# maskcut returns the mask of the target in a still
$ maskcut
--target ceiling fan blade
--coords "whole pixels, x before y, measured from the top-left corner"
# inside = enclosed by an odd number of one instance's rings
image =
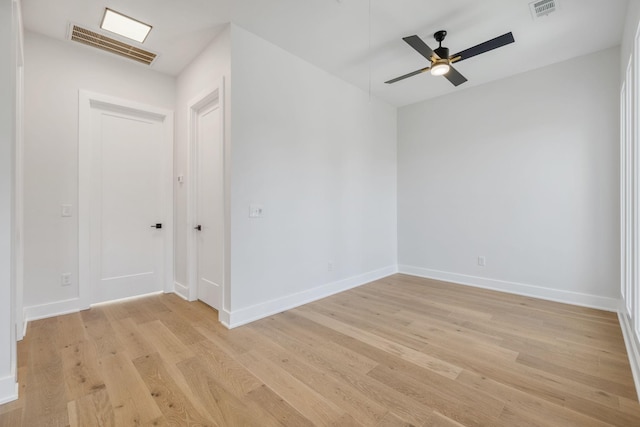
[[[410,73],[404,75],[385,82],[387,84],[391,84],[396,82],[413,76],[424,72],[429,70],[431,68],[429,67],[425,67],[427,68],[420,69]]]
[[[452,58],[459,57],[461,58],[456,62],[460,62],[464,60],[487,52],[504,46],[509,44],[515,42],[515,40],[512,33],[510,32],[485,42],[477,45],[455,54],[451,56]]]
[[[440,59],[428,45],[421,39],[416,35],[411,35],[413,36],[404,37],[403,40],[418,52],[431,62],[433,55]]]
[[[468,80],[454,68],[450,66],[450,69],[448,73],[443,76],[450,81],[454,86],[458,86],[466,82]]]

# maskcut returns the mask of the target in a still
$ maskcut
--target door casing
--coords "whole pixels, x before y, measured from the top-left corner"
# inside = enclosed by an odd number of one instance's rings
[[[79,90],[79,170],[78,211],[79,267],[78,276],[80,309],[89,308],[93,302],[91,276],[92,278],[91,253],[91,195],[93,190],[92,177],[92,137],[91,116],[92,110],[96,108],[151,118],[160,121],[163,125],[161,150],[164,150],[163,179],[162,185],[166,196],[163,208],[164,227],[164,248],[163,252],[164,272],[162,279],[164,292],[173,292],[174,272],[174,248],[173,223],[174,219],[173,174],[173,112],[170,110],[83,90]]]
[[[194,228],[197,224],[197,189],[197,157],[198,151],[197,142],[197,114],[204,108],[214,102],[218,103],[221,121],[220,132],[220,137],[222,157],[221,185],[226,189],[225,177],[226,159],[224,139],[225,133],[224,86],[224,78],[214,87],[202,92],[188,103],[188,137],[189,145],[188,164],[187,223],[187,261],[188,301],[194,301],[198,299],[198,246]],[[219,310],[219,318],[224,312],[225,296],[228,291],[227,286],[227,276],[224,270],[221,275],[223,279],[221,285],[222,294],[220,296],[221,306]],[[223,259],[227,253],[226,230],[222,237],[223,241]],[[223,228],[225,231],[227,226],[226,209],[222,209],[225,213],[223,219]],[[223,271],[226,267],[226,258],[221,262]]]

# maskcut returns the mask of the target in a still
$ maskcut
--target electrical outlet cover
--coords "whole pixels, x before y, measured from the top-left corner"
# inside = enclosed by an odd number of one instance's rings
[[[62,286],[67,286],[71,285],[71,273],[63,273],[61,276],[61,282]]]

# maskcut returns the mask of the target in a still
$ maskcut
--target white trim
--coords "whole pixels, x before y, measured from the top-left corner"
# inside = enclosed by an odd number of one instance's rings
[[[85,307],[81,307],[81,301],[79,297],[71,299],[27,307],[24,308],[25,326],[27,322],[77,312]]]
[[[15,150],[14,213],[14,260],[13,264],[14,270],[15,292],[14,299],[15,303],[14,314],[16,340],[19,341],[23,339],[24,319],[21,315],[23,311],[24,277],[24,226],[23,222],[24,214],[23,190],[24,150],[24,47],[23,36],[24,32],[21,5],[21,0],[14,0],[14,18],[16,41],[16,99]]]
[[[222,316],[223,310],[219,311],[221,322],[227,327],[231,329],[305,304],[342,292],[397,273],[397,266],[391,266],[323,285],[304,291],[275,299],[262,303],[230,312],[224,312],[229,318],[222,320]]]
[[[173,292],[174,274],[174,215],[173,160],[173,112],[170,110],[79,89],[79,154],[78,213],[79,270],[78,274],[79,292],[79,309],[87,309],[93,302],[91,283],[91,266],[90,217],[92,185],[91,180],[91,111],[93,107],[120,111],[152,118],[163,123],[165,157],[165,181],[164,185],[166,198],[164,209],[164,227],[165,231],[163,292]]]
[[[0,405],[13,401],[18,399],[19,386],[15,379],[16,378],[12,375],[0,379]]]
[[[635,209],[634,204],[635,197],[634,195],[633,178],[635,165],[633,161],[633,135],[635,124],[633,117],[633,100],[634,96],[633,91],[633,77],[631,73],[631,68],[635,54],[633,52],[629,58],[625,74],[625,83],[626,91],[624,95],[625,111],[625,126],[624,137],[625,145],[624,149],[625,189],[626,193],[625,200],[625,233],[624,237],[625,241],[625,253],[624,251],[626,272],[625,271],[626,292],[623,297],[625,301],[627,309],[629,313],[635,313],[632,306],[635,284],[634,279],[634,270],[637,266],[634,259],[634,243],[635,235],[633,218]]]
[[[620,123],[620,176],[621,198],[620,202],[621,216],[621,290],[623,306],[618,314],[626,345],[637,391],[640,398],[640,264],[638,257],[640,250],[640,212],[638,206],[640,191],[640,151],[638,147],[640,122],[637,117],[640,106],[640,24],[636,30],[633,45],[622,80],[620,99],[621,118]]]
[[[621,302],[619,299],[574,292],[541,287],[532,285],[480,277],[460,274],[404,265],[399,265],[399,272],[405,274],[480,288],[499,291],[519,295],[557,302],[599,309],[614,312],[618,312]]]
[[[640,344],[636,338],[633,329],[629,316],[623,311],[619,311],[618,316],[630,364],[638,399],[640,402]]]
[[[17,48],[18,48],[16,60],[18,67],[24,67],[24,28],[22,12],[21,0],[13,0],[13,2],[16,6],[15,8],[16,16],[15,14],[16,33],[17,41],[16,39]]]
[[[174,281],[174,293],[183,299],[189,301],[189,291],[188,287],[187,287],[176,281],[175,283]]]
[[[203,91],[193,98],[188,104],[188,132],[187,185],[187,285],[187,301],[197,301],[198,289],[197,271],[198,265],[197,241],[194,228],[197,224],[197,173],[197,159],[196,118],[199,111],[204,108],[215,103],[220,112],[221,124],[221,133],[220,137],[222,166],[220,174],[224,195],[226,171],[225,125],[224,80],[223,76],[216,86]],[[226,229],[228,222],[226,216],[227,209],[223,207],[223,227],[224,233],[222,237],[223,241],[222,279],[220,300],[222,305],[218,310],[220,314],[225,308],[224,305],[226,290],[226,276],[225,272],[227,248]],[[223,197],[224,204],[227,197]]]
[[[24,216],[23,177],[24,164],[23,160],[24,142],[24,31],[21,2],[20,0],[13,0],[12,15],[12,21],[14,25],[13,32],[15,47],[15,73],[15,97],[14,170],[14,185],[12,243],[12,276],[13,282],[10,293],[11,343],[11,361],[10,368],[12,373],[17,373],[17,341],[23,340],[24,320],[22,313],[24,289],[24,227],[23,220]],[[3,401],[4,389],[0,394],[0,401]],[[17,388],[15,394],[17,398]]]
[[[231,315],[229,311],[224,309],[218,311],[218,319],[220,323],[224,326],[229,329],[231,329],[230,322]]]
[[[25,320],[23,315],[24,287],[24,183],[24,110],[24,66],[19,66],[17,70],[16,79],[17,79],[16,88],[17,93],[16,98],[16,135],[15,158],[15,180],[14,185],[15,189],[14,210],[14,267],[15,271],[14,275],[15,285],[15,318],[16,340],[19,341],[23,339],[24,335],[23,333]]]
[[[627,256],[627,243],[628,239],[627,234],[627,185],[626,178],[627,174],[626,155],[627,108],[626,101],[626,81],[623,81],[620,96],[620,160],[620,251],[620,280],[621,278],[620,288],[623,304],[627,294],[627,288],[630,284],[627,279],[627,267],[628,263]]]
[[[91,94],[81,90],[79,93],[79,126],[78,171],[78,238],[79,254],[78,258],[79,266],[78,276],[79,298],[79,305],[83,308],[88,309],[91,303],[90,268],[91,259],[90,252],[91,247],[89,238],[90,234],[90,194],[92,190],[92,186],[90,181],[91,173],[91,167],[90,163],[91,155],[90,144],[85,141],[90,141],[91,135],[91,111],[90,102]]]
[[[629,220],[630,224],[628,231],[631,235],[630,250],[629,254],[631,263],[631,283],[636,284],[640,283],[640,273],[637,257],[640,252],[640,241],[639,216],[640,212],[636,206],[637,200],[639,179],[638,175],[640,162],[638,157],[640,152],[637,148],[637,131],[638,123],[636,117],[637,106],[635,70],[634,66],[637,60],[638,39],[640,32],[637,31],[634,44],[635,48],[630,57],[626,72],[627,98],[627,140],[629,144],[630,169],[629,186],[631,197],[628,207]],[[631,291],[627,300],[629,313],[638,313],[639,309],[638,298],[639,295],[637,286],[631,286],[627,291]],[[637,315],[632,323],[637,332],[640,319]]]

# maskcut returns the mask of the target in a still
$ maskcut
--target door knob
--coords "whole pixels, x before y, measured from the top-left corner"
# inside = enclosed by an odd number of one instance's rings
[[[154,225],[150,226],[151,228],[160,229],[162,228],[162,224],[161,223],[157,223]]]
[[[200,231],[202,230],[202,226],[200,225],[198,225],[194,227],[195,230]]]

